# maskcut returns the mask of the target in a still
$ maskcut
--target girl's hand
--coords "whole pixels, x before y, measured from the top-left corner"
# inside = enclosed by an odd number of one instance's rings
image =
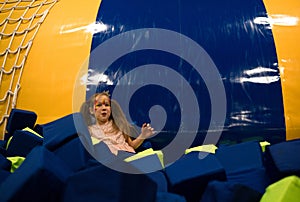
[[[141,133],[140,137],[144,139],[146,139],[150,137],[154,134],[154,130],[148,122],[148,124],[144,123],[142,126]]]

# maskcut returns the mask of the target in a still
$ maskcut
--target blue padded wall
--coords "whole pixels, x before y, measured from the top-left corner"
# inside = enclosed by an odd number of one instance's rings
[[[226,95],[226,114],[224,128],[223,123],[211,119],[211,102],[206,84],[217,82],[213,78],[205,82],[192,65],[182,58],[169,52],[160,50],[148,49],[133,51],[121,56],[106,67],[101,67],[101,62],[107,57],[90,57],[89,63],[90,79],[98,73],[106,76],[111,83],[107,83],[107,87],[112,95],[116,87],[121,88],[124,95],[129,94],[129,89],[138,86],[149,74],[127,74],[131,71],[143,65],[159,64],[172,69],[187,81],[198,101],[201,117],[193,144],[198,145],[202,143],[206,135],[210,135],[209,126],[212,121],[216,129],[222,128],[220,142],[233,141],[237,142],[252,138],[274,142],[279,142],[285,140],[285,125],[280,77],[276,52],[273,35],[268,23],[260,23],[259,19],[268,16],[262,0],[254,0],[244,1],[234,0],[230,1],[212,0],[199,1],[195,0],[187,1],[144,1],[132,0],[126,1],[126,5],[120,0],[102,1],[96,20],[108,28],[104,31],[100,31],[94,34],[91,49],[91,53],[108,40],[118,35],[132,30],[152,28],[170,30],[188,37],[202,47],[208,54],[218,69]],[[157,105],[163,107],[167,115],[166,123],[160,133],[151,140],[152,146],[157,149],[165,147],[174,137],[179,129],[181,120],[193,121],[191,114],[181,112],[179,101],[171,90],[158,84],[149,84],[137,89],[131,97],[128,109],[132,123],[140,126],[145,122],[150,122],[149,111],[151,107]],[[92,82],[87,86],[87,98],[100,89],[96,84]],[[123,44],[118,44],[106,52],[106,56],[112,55]],[[126,85],[118,85],[120,79],[128,81]],[[159,70],[158,74],[168,76],[167,72]],[[186,135],[196,132],[187,130]],[[183,90],[179,86],[177,91]],[[141,43],[137,39],[135,43]]]

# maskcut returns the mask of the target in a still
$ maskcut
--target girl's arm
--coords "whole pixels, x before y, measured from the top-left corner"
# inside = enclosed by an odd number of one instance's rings
[[[133,141],[128,135],[127,140],[128,144],[135,149],[137,149],[144,141],[146,139],[150,137],[154,134],[153,128],[148,124],[144,123],[141,130],[141,134],[136,138]]]

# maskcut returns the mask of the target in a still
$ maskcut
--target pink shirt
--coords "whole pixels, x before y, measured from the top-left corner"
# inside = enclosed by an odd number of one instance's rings
[[[110,151],[116,155],[119,149],[120,150],[126,151],[130,152],[135,153],[135,150],[127,143],[123,134],[117,127],[114,127],[114,125],[112,121],[110,121],[102,125],[96,124],[89,126],[89,130],[91,135],[92,136],[103,142],[109,146]]]

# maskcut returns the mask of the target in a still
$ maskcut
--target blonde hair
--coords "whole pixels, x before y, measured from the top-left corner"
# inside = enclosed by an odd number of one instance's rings
[[[117,128],[125,134],[134,138],[138,136],[138,133],[134,126],[130,124],[127,120],[125,115],[119,104],[116,100],[110,99],[111,109],[111,114],[109,119],[113,120],[113,122]],[[94,116],[91,112],[91,108],[92,110],[94,107],[95,98],[101,95],[104,95],[110,98],[109,92],[105,91],[100,93],[96,93],[90,97],[87,101],[83,103],[80,109],[80,111],[82,114],[85,121],[88,126],[96,124],[96,120]]]

